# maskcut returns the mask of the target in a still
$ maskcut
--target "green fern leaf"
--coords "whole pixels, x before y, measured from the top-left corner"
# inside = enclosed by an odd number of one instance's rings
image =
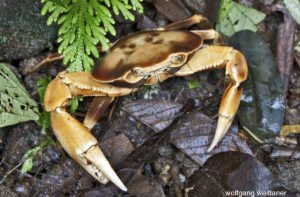
[[[106,36],[106,32],[116,36],[116,31],[114,27],[115,21],[112,17],[111,9],[114,14],[117,15],[121,13],[125,19],[134,20],[134,15],[129,11],[134,10],[141,12],[144,10],[141,4],[141,0],[66,0],[65,1],[59,0],[41,0],[44,4],[42,11],[43,16],[44,14],[49,13],[47,24],[58,23],[60,26],[58,33],[59,37],[57,41],[61,44],[58,48],[58,52],[64,54],[63,64],[69,64],[68,69],[70,71],[90,71],[94,65],[93,57],[98,59],[99,55],[96,45],[101,44],[103,49],[107,50],[109,47],[109,41]]]

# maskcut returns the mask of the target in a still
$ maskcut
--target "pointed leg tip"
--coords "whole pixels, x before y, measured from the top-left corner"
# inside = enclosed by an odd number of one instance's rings
[[[210,145],[206,152],[208,153],[212,151],[214,148],[214,146]]]
[[[120,189],[125,192],[129,191],[128,190],[126,186],[121,182],[122,184],[121,185],[117,185],[119,189]]]
[[[229,129],[232,123],[234,115],[223,115],[219,114],[219,119],[218,119],[216,131],[212,142],[208,149],[207,148],[207,152],[209,152],[213,150],[224,137],[227,132]]]
[[[214,139],[213,142],[212,142],[207,150],[207,153],[211,152],[216,146],[219,142],[221,140]]]

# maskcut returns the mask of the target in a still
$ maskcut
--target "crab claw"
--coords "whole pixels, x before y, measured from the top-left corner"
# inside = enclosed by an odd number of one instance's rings
[[[219,114],[216,132],[213,141],[207,151],[211,151],[218,143],[224,136],[229,129],[231,125],[237,111],[240,103],[240,99],[242,95],[242,88],[239,84],[245,81],[248,75],[248,69],[245,57],[239,52],[235,50],[233,50],[228,58],[228,62],[226,66],[226,74],[231,80],[224,93],[221,102],[219,110]]]
[[[126,187],[119,178],[105,157],[103,153],[98,146],[98,143],[96,139],[85,126],[78,121],[69,114],[62,108],[55,108],[57,110],[51,111],[51,115],[52,127],[56,136],[64,148],[72,158],[76,161],[91,175],[100,182],[105,184],[110,180],[118,187],[123,191],[127,191]]]
[[[231,125],[237,111],[240,102],[240,98],[242,94],[242,88],[238,86],[238,84],[232,85],[234,84],[229,84],[225,91],[220,105],[219,114],[216,132],[213,140],[207,151],[210,152],[218,143],[224,136],[229,129]]]

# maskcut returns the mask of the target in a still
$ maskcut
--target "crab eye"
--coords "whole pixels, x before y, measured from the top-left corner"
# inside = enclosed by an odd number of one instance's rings
[[[132,70],[131,68],[131,72],[138,74],[142,73],[141,69],[137,68],[133,68]]]
[[[170,58],[170,62],[173,64],[181,64],[185,61],[186,57],[186,56],[182,54],[178,54],[178,55],[171,56]]]

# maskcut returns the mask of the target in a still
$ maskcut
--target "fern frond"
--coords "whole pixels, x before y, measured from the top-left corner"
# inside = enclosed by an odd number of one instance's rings
[[[49,13],[47,24],[58,23],[60,26],[58,33],[59,36],[58,41],[60,45],[57,52],[65,54],[64,55],[63,63],[68,65],[68,71],[90,71],[94,63],[93,57],[99,58],[99,54],[96,45],[100,43],[104,49],[109,49],[109,41],[106,36],[106,34],[116,35],[116,31],[114,27],[115,21],[112,17],[111,9],[114,14],[117,15],[121,13],[125,19],[134,20],[134,15],[129,11],[133,10],[141,13],[144,10],[141,4],[142,0],[41,0],[44,5],[41,11],[43,15]]]

